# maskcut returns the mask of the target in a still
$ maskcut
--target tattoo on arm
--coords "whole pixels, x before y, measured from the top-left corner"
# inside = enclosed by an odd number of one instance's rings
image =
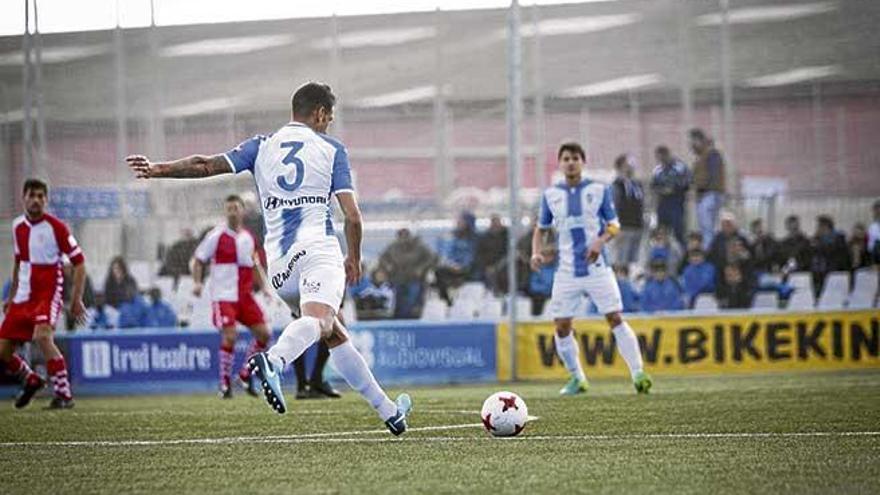
[[[206,156],[202,155],[194,155],[185,158],[170,162],[158,163],[154,165],[150,175],[153,177],[176,178],[203,178],[233,172],[225,157],[221,155]]]

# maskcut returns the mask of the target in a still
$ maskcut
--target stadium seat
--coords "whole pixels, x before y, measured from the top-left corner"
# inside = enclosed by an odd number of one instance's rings
[[[456,300],[466,298],[475,301],[479,301],[484,298],[486,291],[484,284],[480,282],[469,282],[462,285],[457,292],[456,296]]]
[[[719,310],[718,302],[714,295],[710,294],[701,294],[696,297],[693,309],[696,311],[711,312]]]
[[[421,320],[426,321],[442,321],[447,319],[448,306],[447,306],[446,302],[440,299],[431,298],[426,301],[423,310],[421,317]]]
[[[850,285],[850,276],[849,272],[841,271],[829,273],[826,278],[824,284],[817,306],[820,309],[841,309],[845,307]]]
[[[795,289],[808,289],[812,290],[813,286],[813,277],[811,272],[795,272],[789,275],[788,284]]]
[[[163,298],[169,300],[174,294],[174,281],[173,277],[168,277],[164,276],[162,277],[157,277],[154,281],[152,285],[160,290]]]
[[[815,304],[815,300],[812,287],[808,287],[806,288],[795,288],[793,293],[790,298],[787,307],[788,310],[810,310],[814,308]]]
[[[479,309],[479,317],[483,319],[493,320],[497,320],[501,318],[503,313],[503,300],[493,297],[485,299]]]
[[[774,310],[779,309],[779,297],[778,292],[772,291],[763,291],[756,293],[753,299],[751,309],[755,311],[760,311],[769,309]]]
[[[759,277],[759,281],[758,283],[759,287],[770,286],[777,286],[783,283],[783,279],[781,275],[772,274],[768,273],[764,273]]]
[[[130,273],[136,281],[140,290],[144,290],[148,289],[152,286],[154,277],[150,262],[142,261],[131,261],[128,265]]]
[[[862,309],[871,308],[876,306],[878,287],[878,272],[873,268],[864,268],[856,271],[854,287],[849,297],[849,308]]]
[[[473,297],[469,294],[460,292],[456,297],[449,311],[449,315],[450,319],[459,320],[470,320],[475,318],[479,309],[479,306],[483,300],[482,294],[477,298]]]

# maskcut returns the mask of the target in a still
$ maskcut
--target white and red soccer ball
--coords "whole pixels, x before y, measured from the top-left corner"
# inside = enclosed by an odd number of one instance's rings
[[[494,436],[501,437],[515,436],[522,432],[528,419],[528,409],[523,399],[514,393],[506,391],[494,393],[484,401],[481,412],[482,422],[487,431]]]

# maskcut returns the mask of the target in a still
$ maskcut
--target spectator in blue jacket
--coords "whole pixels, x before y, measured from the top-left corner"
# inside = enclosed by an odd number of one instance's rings
[[[545,245],[542,253],[545,260],[553,260],[546,263],[537,271],[530,271],[528,278],[527,293],[531,301],[531,316],[538,316],[542,314],[547,300],[549,300],[552,293],[552,287],[555,275],[558,265],[558,253],[554,245]]]
[[[115,328],[117,326],[119,314],[117,310],[111,306],[107,305],[105,298],[103,293],[95,293],[95,303],[93,307],[87,309],[87,314],[88,328],[104,330]]]
[[[170,304],[162,300],[161,290],[156,287],[150,289],[149,294],[151,304],[146,308],[144,326],[149,327],[177,327],[177,316]]]
[[[668,276],[667,264],[665,260],[661,259],[652,260],[650,274],[644,286],[641,298],[641,302],[642,310],[646,312],[665,311],[679,310],[684,308],[683,302],[681,285],[673,278]]]
[[[658,225],[663,226],[671,230],[680,244],[685,246],[685,229],[686,221],[685,212],[686,194],[691,184],[691,173],[686,164],[671,153],[668,147],[662,145],[655,148],[655,157],[658,163],[654,169],[650,186],[657,198],[657,217]]]
[[[131,299],[120,304],[118,309],[119,313],[118,328],[138,328],[147,326],[148,320],[148,306],[141,294],[135,293]]]
[[[469,212],[462,212],[458,219],[456,227],[451,237],[440,240],[438,248],[439,262],[435,272],[437,288],[440,296],[451,306],[453,302],[448,289],[458,287],[467,280],[472,279],[474,275],[474,265],[476,257],[476,250],[477,240],[475,216]]]
[[[377,268],[367,280],[367,284],[364,286],[359,285],[359,289],[355,298],[355,305],[357,313],[359,319],[363,320],[387,318],[393,315],[395,303],[395,293],[394,289],[389,282],[388,274],[381,268]]]
[[[717,274],[714,265],[706,260],[705,252],[701,249],[693,249],[688,254],[688,262],[682,274],[682,283],[687,302],[688,307],[692,307],[697,296],[702,293],[715,293],[716,279]]]

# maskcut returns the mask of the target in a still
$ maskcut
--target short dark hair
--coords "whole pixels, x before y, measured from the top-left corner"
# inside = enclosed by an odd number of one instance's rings
[[[671,155],[670,149],[665,145],[660,145],[655,148],[655,154],[667,155]]]
[[[243,208],[245,205],[244,201],[239,195],[235,194],[230,194],[232,195],[227,196],[225,200],[227,203],[230,202],[238,202]]]
[[[48,195],[48,188],[47,184],[43,181],[39,179],[33,178],[28,178],[24,183],[22,193],[25,194],[32,190],[38,191],[41,190]]]
[[[628,158],[627,154],[621,154],[615,159],[614,164],[615,169],[619,169],[618,170],[626,164]]]
[[[579,143],[575,142],[567,142],[560,145],[557,156],[557,159],[561,159],[562,154],[566,151],[570,152],[570,153],[579,155],[583,161],[586,161],[585,152],[583,148]]]
[[[705,133],[702,129],[698,128],[693,128],[689,131],[689,135],[691,139],[703,140],[707,140],[707,137]]]
[[[820,215],[815,219],[819,225],[823,225],[827,227],[832,230],[834,230],[834,222],[831,216],[827,215]]]
[[[295,91],[291,101],[292,109],[293,114],[299,116],[309,116],[316,110],[321,107],[331,110],[335,104],[336,98],[329,85],[322,83],[314,82],[310,82],[303,85]]]
[[[798,216],[796,215],[788,215],[785,220],[785,224],[787,224],[793,222],[798,222],[798,224],[800,220]]]

